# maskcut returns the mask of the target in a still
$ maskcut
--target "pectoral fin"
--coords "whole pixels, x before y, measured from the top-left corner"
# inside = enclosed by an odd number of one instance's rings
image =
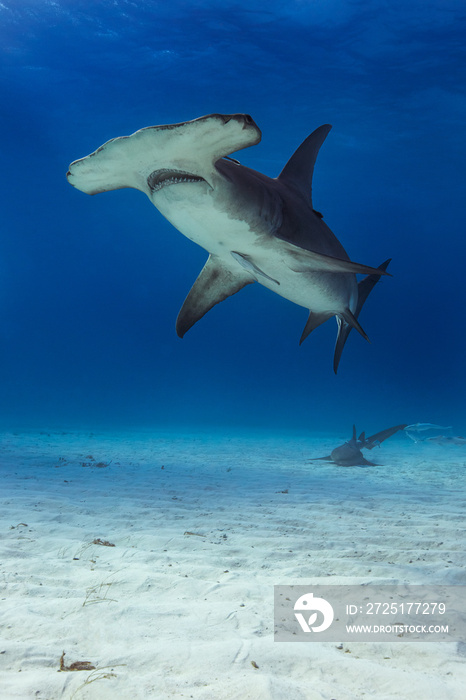
[[[186,332],[215,305],[239,291],[247,285],[255,281],[252,275],[239,268],[229,267],[214,255],[210,255],[205,265],[188,294],[178,315],[176,325],[176,331],[179,337],[183,337]]]

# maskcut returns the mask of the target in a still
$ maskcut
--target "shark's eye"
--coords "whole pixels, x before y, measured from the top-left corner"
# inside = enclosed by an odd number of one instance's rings
[[[250,115],[246,114],[244,116],[244,120],[247,125],[253,125],[254,123],[254,121]]]

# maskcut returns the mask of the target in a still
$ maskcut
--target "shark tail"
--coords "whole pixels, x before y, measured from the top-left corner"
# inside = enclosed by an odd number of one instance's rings
[[[370,342],[368,337],[357,320],[360,312],[368,296],[380,278],[380,274],[371,274],[358,283],[358,302],[354,314],[348,309],[337,317],[338,331],[334,355],[334,372],[337,373],[338,368],[342,353],[347,339],[352,329],[356,328],[363,337]],[[385,271],[392,259],[388,259],[377,268],[380,270]]]
[[[406,424],[401,424],[381,431],[365,439],[365,443],[364,447],[368,449],[372,449],[376,446],[381,445],[379,444],[393,435],[397,432],[406,428]]]

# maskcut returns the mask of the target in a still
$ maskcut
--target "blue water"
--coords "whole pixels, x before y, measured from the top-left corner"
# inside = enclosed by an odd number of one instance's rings
[[[466,13],[463,1],[437,0],[343,2],[326,0],[167,2],[2,0],[0,7],[1,166],[0,299],[0,426],[123,428],[161,426],[307,430],[351,432],[352,422],[371,433],[393,424],[425,421],[454,426],[455,435],[465,431],[465,294],[464,290],[466,118],[464,37]],[[331,320],[298,345],[308,313],[255,283],[210,311],[181,341],[175,333],[175,317],[207,255],[170,226],[140,192],[126,189],[91,197],[72,189],[64,178],[70,162],[89,153],[106,141],[149,125],[180,122],[211,113],[249,112],[262,130],[262,143],[238,154],[243,164],[275,177],[299,143],[321,123],[334,124],[317,160],[313,186],[314,204],[355,261],[376,266],[390,256],[392,277],[381,280],[359,317],[373,344],[351,333],[336,378],[331,370],[336,326]]]

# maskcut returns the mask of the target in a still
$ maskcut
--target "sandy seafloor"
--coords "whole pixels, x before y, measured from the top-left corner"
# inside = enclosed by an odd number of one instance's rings
[[[423,698],[464,700],[466,684],[465,643],[344,643],[277,643],[273,641],[273,588],[274,584],[361,583],[466,584],[465,530],[464,525],[466,447],[414,444],[400,433],[369,454],[380,466],[369,468],[340,468],[324,462],[309,463],[307,458],[327,453],[350,434],[317,439],[304,435],[173,434],[169,433],[110,434],[25,432],[0,435],[1,572],[0,697],[9,698],[124,700],[150,698],[331,700]],[[65,651],[65,664],[87,660],[97,671],[59,672],[60,655]],[[113,543],[114,547],[91,544],[96,538]]]

